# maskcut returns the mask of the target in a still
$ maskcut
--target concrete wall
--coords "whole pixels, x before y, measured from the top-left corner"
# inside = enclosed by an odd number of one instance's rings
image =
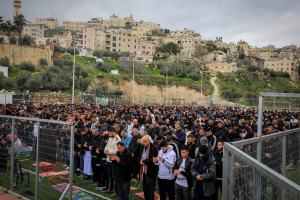
[[[46,59],[50,64],[51,62],[51,50],[49,49],[44,49],[36,47],[27,46],[23,46],[7,44],[0,44],[0,58],[7,56],[9,59],[12,65],[17,65],[24,61],[30,61],[34,64],[37,65],[39,64],[39,60],[42,58]]]
[[[4,76],[7,77],[8,77],[8,67],[6,67],[0,66],[0,72],[3,72]]]

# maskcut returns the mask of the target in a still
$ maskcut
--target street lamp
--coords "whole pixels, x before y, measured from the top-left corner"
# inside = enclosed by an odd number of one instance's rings
[[[202,105],[202,82],[203,76],[203,72],[200,71],[201,77],[201,107]]]
[[[72,104],[74,104],[74,94],[75,80],[75,61],[76,53],[75,55],[76,51],[75,53],[75,47],[77,43],[74,39],[73,43],[74,51],[74,58],[73,73],[73,79],[72,94]]]
[[[133,88],[132,95],[132,105],[134,105],[134,61],[135,57],[133,55],[133,80],[132,84]]]

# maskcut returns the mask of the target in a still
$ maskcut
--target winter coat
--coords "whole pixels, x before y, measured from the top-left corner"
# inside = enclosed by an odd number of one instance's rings
[[[189,189],[191,189],[193,185],[193,177],[191,173],[191,168],[194,161],[189,157],[188,157],[185,162],[185,171],[181,171],[180,174],[181,174],[187,178],[188,186]],[[174,171],[174,170],[178,170],[180,168],[182,161],[183,163],[183,159],[181,156],[175,163],[174,167],[173,168],[173,173]]]
[[[214,162],[215,162],[214,158],[208,151],[203,161],[198,153],[198,156],[197,154],[195,160],[192,165],[191,170],[192,175],[194,178],[194,190],[196,187],[197,182],[196,177],[200,173],[203,184],[203,188],[204,196],[210,197],[215,191],[215,182],[216,170]],[[199,171],[198,168],[201,164],[205,164],[202,171]]]

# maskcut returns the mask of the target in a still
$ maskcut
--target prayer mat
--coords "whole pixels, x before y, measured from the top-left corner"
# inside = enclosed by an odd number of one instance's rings
[[[68,184],[69,183],[62,183],[64,184],[59,184],[51,186],[62,193],[64,192]],[[72,192],[79,192],[79,190],[74,187],[73,186]]]
[[[137,192],[139,193],[134,193],[134,197],[135,196],[143,200],[145,199],[144,194],[144,192]],[[156,192],[154,192],[154,200],[159,200],[160,199],[160,195]],[[169,199],[167,198],[166,198],[167,200]]]
[[[28,191],[26,191],[23,193],[21,194],[24,196],[29,197],[34,196],[34,193],[30,191],[26,190]]]
[[[46,177],[46,179],[56,185],[59,184],[68,183],[69,181],[69,179],[61,175],[56,176]]]
[[[23,146],[21,151],[20,154],[21,155],[30,153],[32,151],[32,147],[30,146]]]
[[[44,178],[53,176],[64,175],[68,175],[69,173],[69,171],[68,170],[64,170],[62,171],[50,172],[40,173],[40,177],[41,176]]]
[[[58,169],[56,165],[48,162],[40,162],[39,167],[40,165],[40,172],[42,173],[49,172],[58,171]],[[31,165],[35,167],[36,167],[36,163],[32,164]]]
[[[93,200],[95,199],[91,197],[80,191],[76,192],[73,192],[72,194],[72,198],[76,200]]]

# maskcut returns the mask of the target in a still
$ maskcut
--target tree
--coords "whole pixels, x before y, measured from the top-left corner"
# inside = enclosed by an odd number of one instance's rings
[[[4,76],[3,72],[0,72],[0,90],[4,89],[7,90],[11,90],[14,86],[14,82],[12,81],[13,80]]]
[[[245,58],[244,49],[242,48],[239,52],[239,59],[242,60]]]
[[[4,23],[2,23],[2,26],[1,26],[4,33],[6,33],[7,37],[8,36],[10,42],[10,38],[12,31],[13,33],[16,29],[16,26],[12,24],[10,20],[8,21],[7,21]]]
[[[9,43],[12,44],[17,44],[17,38],[14,36],[13,36],[9,38]]]
[[[163,45],[156,50],[159,52],[166,53],[171,54],[171,53],[175,55],[178,53],[180,53],[181,49],[178,45],[172,42],[168,42],[168,43]]]
[[[42,58],[39,60],[40,67],[41,65],[44,69],[45,66],[48,66],[48,63],[46,59]]]
[[[40,88],[42,84],[41,77],[37,76],[39,77],[35,77],[33,76],[27,80],[25,86],[28,90],[29,89],[36,90]]]
[[[32,61],[25,62],[27,61],[23,61],[19,66],[21,70],[33,71],[31,72],[35,71],[35,67],[33,63],[30,62]]]
[[[200,58],[202,56],[207,54],[207,50],[202,47],[201,44],[199,44],[196,49],[194,53],[194,54],[196,58]]]
[[[85,78],[89,76],[89,73],[84,69],[82,69],[81,71],[81,75],[84,79]]]
[[[68,47],[66,51],[68,51],[66,52],[72,55],[74,55],[74,48],[72,47],[69,47],[69,49]],[[79,52],[78,48],[75,48],[75,54],[78,55],[79,53]]]
[[[164,30],[165,34],[169,34],[170,33],[170,29],[166,29]]]
[[[54,52],[65,53],[66,51],[66,49],[60,46],[55,44],[54,47]]]
[[[23,71],[16,77],[16,81],[17,85],[21,92],[26,88],[26,83],[31,77],[31,73],[28,71]]]
[[[5,56],[5,57],[0,59],[0,66],[8,67],[9,72],[11,70],[12,70],[13,67],[12,66],[10,63],[10,62],[7,56]]]
[[[247,67],[247,71],[252,72],[254,72],[258,70],[258,67],[252,65]]]
[[[91,79],[88,77],[84,78],[81,78],[80,81],[80,89],[85,90],[86,90],[91,83]]]
[[[80,65],[76,65],[75,68],[75,76],[77,77],[78,81],[81,75],[82,70],[82,66]]]
[[[17,30],[19,34],[19,38],[21,38],[21,36],[23,29],[26,24],[27,20],[25,19],[24,15],[20,14],[18,16],[17,14],[14,18],[14,24],[16,28],[16,30]]]
[[[300,77],[300,64],[299,62],[298,69],[298,74]]]
[[[101,71],[104,72],[108,73],[109,72],[110,72],[112,68],[111,68],[109,64],[105,63],[102,63],[100,62],[96,64],[96,68]]]
[[[21,38],[19,38],[18,43],[26,46],[34,46],[36,43],[33,37],[29,36],[30,35],[26,35]]]

